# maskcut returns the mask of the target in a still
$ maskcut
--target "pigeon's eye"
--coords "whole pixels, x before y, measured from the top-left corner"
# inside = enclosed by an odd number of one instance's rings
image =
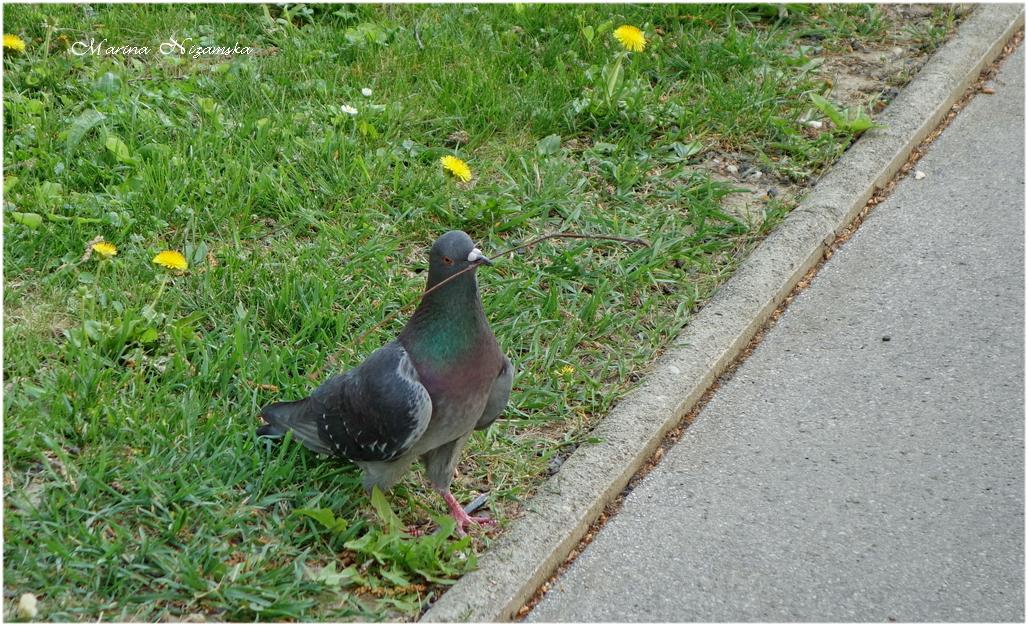
[[[447,265],[453,265],[454,261],[450,258],[445,256],[441,260]]]

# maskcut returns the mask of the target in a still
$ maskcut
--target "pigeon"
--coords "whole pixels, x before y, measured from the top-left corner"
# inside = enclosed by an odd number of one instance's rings
[[[442,496],[456,522],[458,534],[463,535],[468,524],[493,523],[489,518],[468,516],[449,489],[461,451],[473,431],[485,429],[497,419],[508,403],[514,374],[512,363],[502,352],[486,318],[476,280],[477,267],[491,264],[464,231],[450,231],[439,237],[431,247],[426,291],[415,311],[396,339],[379,348],[357,367],[324,382],[306,399],[267,405],[260,414],[265,423],[258,431],[258,436],[281,437],[291,430],[294,438],[316,453],[346,458],[363,469],[363,486],[368,493],[376,486],[385,492],[396,483],[418,457],[423,463],[432,488]],[[432,288],[465,269],[463,273],[436,289]]]

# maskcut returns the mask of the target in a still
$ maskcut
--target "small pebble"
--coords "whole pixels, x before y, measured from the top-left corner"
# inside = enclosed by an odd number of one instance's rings
[[[726,170],[731,174],[736,175],[734,174],[738,174],[739,170],[739,169],[735,164],[730,164],[726,166]]]
[[[916,170],[914,176],[915,180],[921,180],[925,178],[926,176],[925,172],[924,172],[920,170]]]
[[[891,336],[885,335],[887,336],[884,336],[880,339],[884,342],[890,342],[891,340]]]
[[[32,593],[25,593],[21,595],[18,603],[17,612],[18,616],[24,619],[31,619],[36,617],[38,613],[37,603],[37,599]]]
[[[813,128],[818,129],[822,128],[823,124],[822,121],[818,120],[807,120],[806,125]]]

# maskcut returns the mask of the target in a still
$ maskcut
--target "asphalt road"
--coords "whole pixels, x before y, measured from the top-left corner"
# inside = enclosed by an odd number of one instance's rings
[[[917,168],[927,175],[919,181],[909,176],[822,269],[728,383],[722,386],[680,441],[626,499],[625,504],[528,617],[528,621],[1024,621],[1024,49],[1023,45],[1002,67],[992,95],[978,95],[931,147]]]

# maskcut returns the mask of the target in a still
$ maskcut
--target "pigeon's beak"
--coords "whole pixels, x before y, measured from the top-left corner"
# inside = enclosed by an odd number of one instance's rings
[[[468,262],[473,264],[480,265],[492,265],[491,261],[477,248],[475,248],[468,254]]]

